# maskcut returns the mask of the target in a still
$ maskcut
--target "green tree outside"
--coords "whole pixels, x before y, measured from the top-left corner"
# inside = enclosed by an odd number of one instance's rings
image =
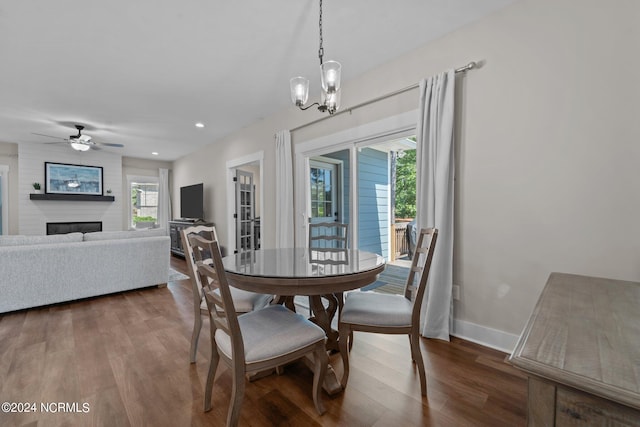
[[[398,155],[396,163],[396,185],[395,208],[395,214],[396,218],[415,218],[416,212],[416,149],[403,151],[403,155]]]

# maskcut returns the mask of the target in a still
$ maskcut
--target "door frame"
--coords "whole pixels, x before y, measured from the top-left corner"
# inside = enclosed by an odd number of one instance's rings
[[[307,221],[310,204],[310,168],[310,158],[317,157],[336,151],[350,150],[350,191],[349,208],[350,216],[347,221],[350,225],[349,229],[351,248],[358,249],[358,186],[357,149],[386,140],[415,135],[418,120],[418,110],[413,110],[408,112],[386,118],[325,136],[302,142],[294,145],[295,178],[294,201],[295,210],[294,225],[295,244],[299,247],[306,247],[307,233]],[[300,182],[304,185],[296,185]]]
[[[0,229],[0,235],[8,235],[9,233],[9,165],[0,164],[0,186],[1,184],[0,193],[0,208],[2,209],[1,216],[2,223]]]
[[[227,235],[229,240],[228,245],[229,254],[237,249],[234,212],[235,214],[235,183],[233,179],[235,176],[235,169],[244,166],[257,164],[259,168],[259,190],[260,198],[259,202],[261,218],[260,225],[260,235],[264,236],[264,226],[265,220],[263,216],[265,212],[264,205],[264,193],[263,189],[264,183],[264,150],[263,150],[241,157],[226,162],[227,176]]]

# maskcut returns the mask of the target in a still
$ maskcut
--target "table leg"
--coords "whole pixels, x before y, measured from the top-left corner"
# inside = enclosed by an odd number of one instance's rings
[[[276,296],[274,303],[283,305],[293,312],[296,312],[296,310],[294,302],[294,296]]]
[[[339,351],[338,344],[338,332],[332,329],[331,324],[332,319],[324,306],[322,302],[322,297],[318,295],[310,296],[310,302],[316,324],[324,330],[327,337],[326,349],[330,351]],[[333,301],[330,300],[330,308],[332,304],[337,307],[334,294],[330,296],[325,296],[325,298],[332,297]],[[335,308],[332,313],[335,314]]]
[[[331,328],[331,322],[338,308],[342,308],[341,293],[337,296],[332,294],[321,296],[309,296],[310,306],[313,316],[312,320],[325,331],[327,338],[327,343],[326,347],[328,351],[339,351],[338,346],[338,332]],[[328,365],[323,384],[323,389],[330,395],[334,395],[343,391],[342,387],[332,366]],[[278,296],[276,303],[283,304],[295,312],[295,306],[293,303],[293,297]],[[314,368],[314,364],[312,356],[308,356],[303,359],[305,363],[312,371]],[[329,300],[329,308],[325,308],[322,302],[323,297]]]

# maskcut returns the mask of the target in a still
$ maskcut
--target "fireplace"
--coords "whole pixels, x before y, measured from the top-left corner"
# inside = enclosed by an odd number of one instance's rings
[[[75,232],[80,232],[84,233],[91,232],[102,231],[102,221],[95,221],[91,222],[64,222],[46,223],[46,235],[59,234],[65,234]]]

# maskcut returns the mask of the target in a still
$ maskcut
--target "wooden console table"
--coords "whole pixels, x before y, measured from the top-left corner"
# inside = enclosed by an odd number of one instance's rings
[[[509,361],[528,375],[528,426],[600,425],[640,426],[640,283],[558,273],[552,273]]]

